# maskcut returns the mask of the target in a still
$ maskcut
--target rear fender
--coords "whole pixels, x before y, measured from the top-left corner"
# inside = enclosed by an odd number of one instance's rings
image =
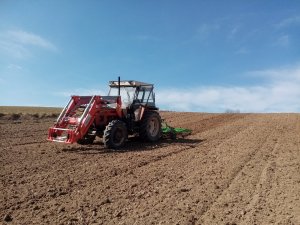
[[[141,121],[141,120],[143,117],[145,111],[145,107],[141,105],[141,106],[134,111],[135,121],[138,122],[136,121]]]

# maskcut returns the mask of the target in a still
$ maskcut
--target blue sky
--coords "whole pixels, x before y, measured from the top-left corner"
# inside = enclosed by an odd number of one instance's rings
[[[106,94],[108,90],[107,83],[119,76],[123,79],[131,79],[154,83],[156,88],[157,105],[162,109],[178,111],[222,112],[228,110],[239,110],[243,112],[300,112],[300,2],[296,0],[247,0],[225,1],[191,0],[187,1],[173,0],[155,0],[151,1],[133,0],[73,1],[61,0],[43,1],[1,0],[0,8],[0,105],[59,106],[65,106],[71,94]]]

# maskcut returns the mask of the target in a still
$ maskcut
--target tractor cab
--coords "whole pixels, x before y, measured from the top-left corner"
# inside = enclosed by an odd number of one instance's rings
[[[149,109],[155,110],[159,109],[155,106],[155,95],[153,91],[154,87],[153,84],[143,83],[145,82],[133,81],[111,81],[109,82],[110,90],[108,96],[121,96],[122,102],[122,107],[123,109],[134,110],[142,106]]]

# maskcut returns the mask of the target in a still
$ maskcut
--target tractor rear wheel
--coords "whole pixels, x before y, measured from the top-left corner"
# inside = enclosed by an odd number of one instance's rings
[[[158,141],[161,137],[162,134],[161,129],[161,118],[159,114],[155,111],[146,111],[144,115],[142,120],[141,121],[140,129],[139,134],[142,140],[147,141],[153,142]]]
[[[105,130],[104,132],[103,139],[104,145],[106,148],[115,149],[122,147],[125,143],[128,137],[128,133],[126,125],[123,121],[117,120],[113,120],[107,125]]]

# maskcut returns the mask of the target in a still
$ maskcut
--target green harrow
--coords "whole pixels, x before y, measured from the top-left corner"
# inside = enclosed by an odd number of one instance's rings
[[[163,120],[162,125],[162,137],[165,138],[169,138],[174,140],[179,137],[184,138],[192,133],[192,130],[183,128],[175,128],[170,126],[165,122]]]

